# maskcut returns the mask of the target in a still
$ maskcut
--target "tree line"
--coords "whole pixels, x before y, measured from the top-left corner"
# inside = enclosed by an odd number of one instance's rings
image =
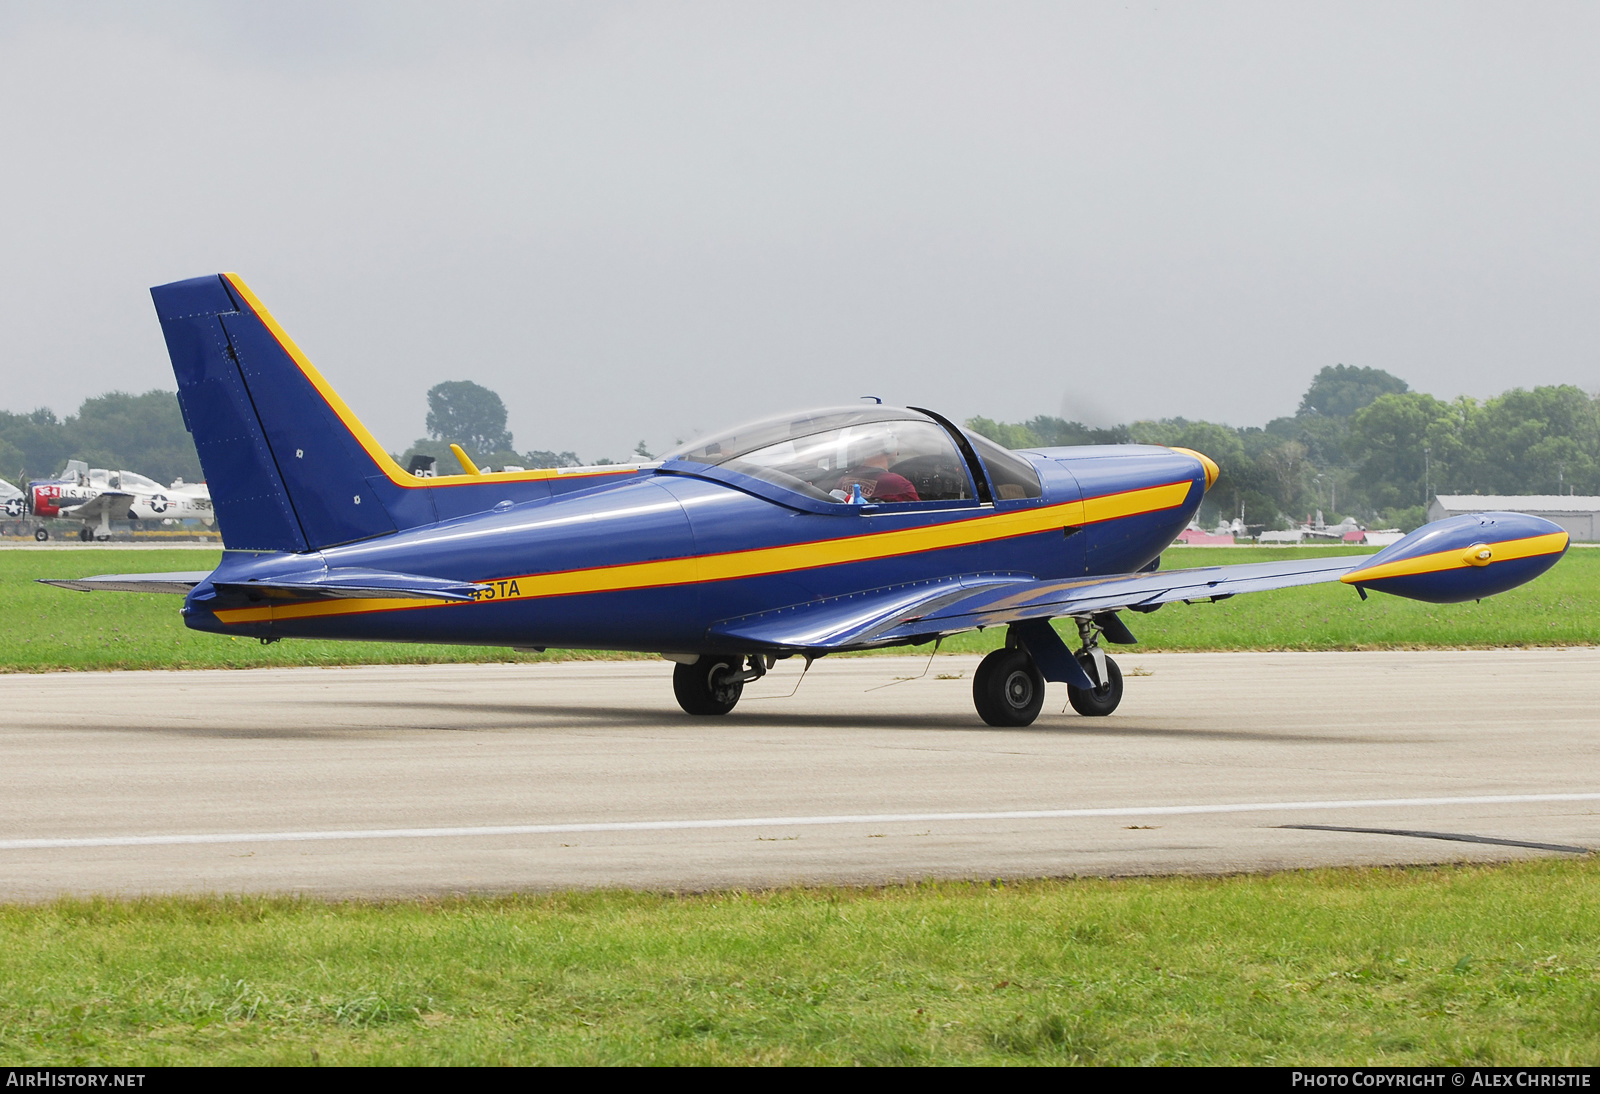
[[[77,413],[62,419],[46,407],[23,413],[0,411],[0,477],[17,484],[56,476],[70,459],[83,460],[93,467],[132,470],[167,484],[177,478],[196,483],[204,477],[191,436],[185,428],[176,395],[171,391],[154,390],[137,395],[117,391],[84,400]],[[440,473],[455,473],[457,464],[448,444],[458,443],[480,467],[518,466],[543,468],[580,465],[574,451],[515,450],[504,403],[495,392],[470,381],[452,381],[435,385],[427,394],[426,437],[419,439],[396,460],[406,467],[414,454],[436,456]],[[649,459],[642,442],[633,456]]]
[[[1325,367],[1316,375],[1294,415],[1277,418],[1260,427],[1243,427],[1179,418],[1135,422],[1102,430],[1044,415],[1018,424],[973,417],[966,425],[1010,448],[1128,442],[1182,446],[1202,451],[1217,461],[1222,473],[1202,506],[1202,521],[1242,517],[1246,523],[1282,528],[1320,508],[1329,521],[1348,515],[1374,525],[1395,525],[1408,530],[1424,522],[1425,506],[1433,494],[1600,494],[1600,400],[1572,385],[1517,388],[1483,401],[1463,396],[1448,402],[1411,389],[1405,381],[1382,370],[1341,365]]]
[[[30,479],[48,478],[62,470],[68,459],[82,459],[94,467],[132,470],[167,484],[179,477],[191,483],[203,478],[194,444],[184,426],[175,393],[155,390],[137,396],[118,391],[84,400],[77,413],[60,420],[48,407],[25,413],[0,412],[0,476],[19,485]]]

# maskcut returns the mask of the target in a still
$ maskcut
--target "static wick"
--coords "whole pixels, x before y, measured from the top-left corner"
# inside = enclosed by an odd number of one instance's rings
[[[915,681],[925,678],[942,643],[942,634],[936,640],[932,651],[922,673],[915,677],[893,680],[885,684],[866,689],[867,692],[874,691],[901,683]]]
[[[770,696],[755,696],[744,701],[748,702],[759,701],[766,699],[791,698],[796,694],[801,684],[806,677],[815,659],[814,657],[806,656],[804,669],[791,692],[784,695]]]

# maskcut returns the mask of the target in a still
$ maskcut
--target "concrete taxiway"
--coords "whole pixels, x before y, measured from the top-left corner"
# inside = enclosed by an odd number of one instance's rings
[[[1600,649],[1326,654],[1121,654],[1128,690],[1121,710],[1106,720],[1061,713],[1065,688],[1053,684],[1045,715],[1029,730],[993,730],[976,720],[969,697],[975,658],[957,657],[921,658],[834,658],[818,662],[792,698],[801,665],[785,661],[727,718],[693,720],[676,709],[665,661],[1,676],[0,900],[41,899],[61,894],[238,891],[367,896],[599,886],[695,888],[927,878],[1240,871],[1332,864],[1498,859],[1600,846]],[[1426,832],[1512,842],[1458,842],[1394,832]]]

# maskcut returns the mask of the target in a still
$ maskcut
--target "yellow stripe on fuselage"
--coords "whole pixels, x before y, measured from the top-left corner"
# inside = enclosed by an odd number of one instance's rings
[[[372,459],[394,485],[412,489],[485,482],[485,476],[466,474],[440,476],[422,479],[405,471],[393,460],[237,274],[224,272],[224,277],[255,314]],[[600,475],[637,474],[636,469],[623,470],[586,470],[576,473],[554,469],[535,469],[519,472],[502,472],[493,474],[493,482],[532,481],[559,477],[582,477]]]
[[[1352,571],[1342,576],[1340,581],[1350,584],[1360,584],[1384,579],[1469,568],[1472,564],[1465,559],[1467,547],[1459,547]],[[1498,562],[1558,553],[1567,549],[1570,535],[1564,531],[1544,535],[1497,542],[1485,541],[1492,551],[1492,558],[1488,565]]]
[[[1194,483],[1188,480],[1093,498],[894,531],[726,553],[521,576],[490,582],[493,594],[481,596],[477,603],[628,590],[755,577],[960,547],[1175,508],[1184,502]],[[462,603],[430,599],[350,599],[220,610],[216,618],[227,624],[399,610]]]

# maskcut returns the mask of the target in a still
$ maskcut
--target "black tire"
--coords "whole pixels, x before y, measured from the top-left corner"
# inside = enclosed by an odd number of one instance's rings
[[[90,542],[93,540],[93,535],[90,529],[86,527],[79,530],[79,537],[81,541]]]
[[[677,663],[673,676],[674,694],[681,708],[688,714],[699,716],[724,715],[733,709],[742,694],[743,681],[724,682],[720,679],[740,672],[742,659],[723,656],[703,656],[694,665]]]
[[[36,541],[43,542],[49,540],[49,533],[48,529],[42,527],[35,530],[34,537]]]
[[[974,676],[973,693],[975,707],[983,721],[992,726],[1006,728],[1028,726],[1034,722],[1042,708],[1045,692],[1045,680],[1026,649],[1008,648],[992,652],[981,662]]]
[[[1107,716],[1117,708],[1123,695],[1123,682],[1120,670],[1113,658],[1105,657],[1108,681],[1092,690],[1081,689],[1069,684],[1068,695],[1071,706],[1081,715],[1089,717]],[[1087,656],[1079,660],[1092,679],[1095,674],[1092,662]]]

